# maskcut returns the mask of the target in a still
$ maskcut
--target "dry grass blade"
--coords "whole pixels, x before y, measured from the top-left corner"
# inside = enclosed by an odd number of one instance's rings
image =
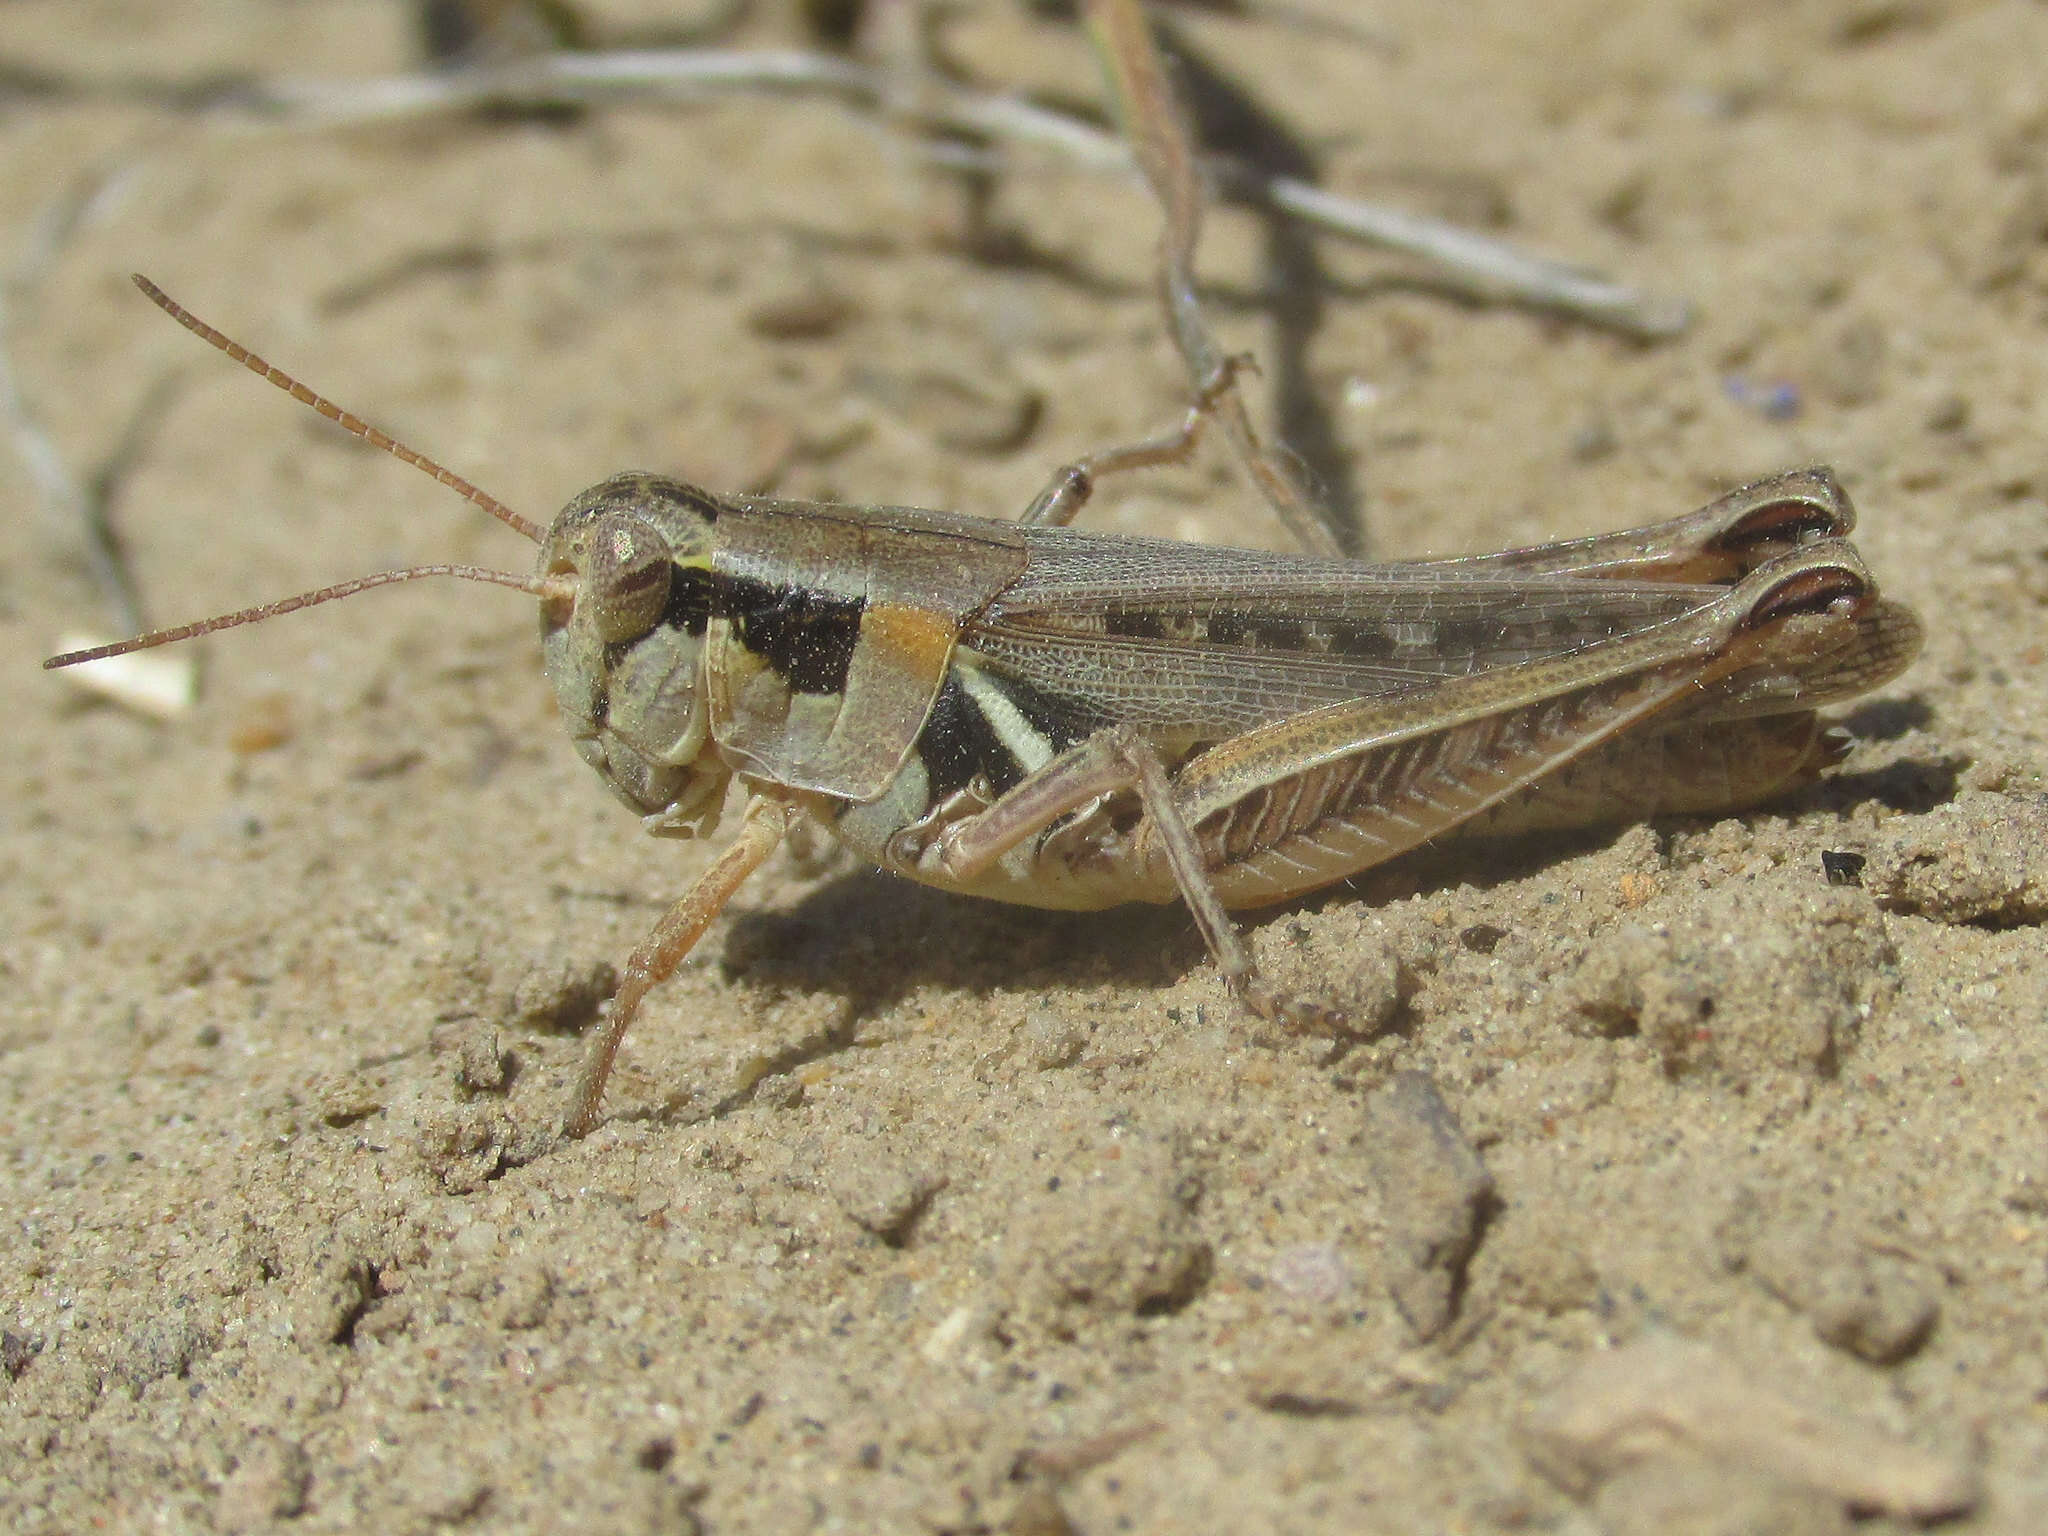
[[[1083,169],[1120,174],[1131,169],[1130,149],[1119,137],[1073,116],[1012,95],[923,81],[916,102],[899,101],[886,74],[843,57],[784,50],[648,49],[547,55],[506,65],[351,81],[275,79],[240,86],[211,100],[208,110],[242,121],[341,124],[407,120],[490,106],[539,108],[566,103],[682,102],[721,92],[783,93],[835,99],[856,113],[886,112],[931,133],[979,136],[1011,147],[1037,149]],[[1435,219],[1334,194],[1292,177],[1272,175],[1227,158],[1208,167],[1234,195],[1262,203],[1320,230],[1419,260],[1443,286],[1488,302],[1516,303],[1564,315],[1641,340],[1668,339],[1691,325],[1691,307],[1681,299],[1640,290]]]
[[[1135,0],[1088,0],[1087,16],[1114,89],[1119,115],[1138,166],[1165,213],[1160,249],[1161,298],[1195,398],[1212,402],[1214,422],[1260,491],[1304,549],[1341,556],[1345,550],[1328,510],[1317,504],[1284,459],[1263,446],[1231,376],[1231,366],[1210,332],[1195,286],[1194,259],[1199,242],[1204,188],[1192,141],[1149,27]]]

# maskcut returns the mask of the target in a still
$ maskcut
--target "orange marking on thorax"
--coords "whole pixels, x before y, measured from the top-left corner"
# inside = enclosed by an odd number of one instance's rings
[[[860,646],[875,646],[900,669],[917,676],[937,676],[946,663],[958,634],[956,622],[946,616],[927,610],[908,606],[871,602],[861,616]]]

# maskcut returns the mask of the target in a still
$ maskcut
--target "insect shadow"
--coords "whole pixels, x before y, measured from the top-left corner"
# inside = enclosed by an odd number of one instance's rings
[[[1148,992],[1175,984],[1200,968],[1206,952],[1190,915],[1179,905],[1128,904],[1103,912],[1052,911],[976,901],[870,870],[832,878],[791,902],[733,915],[719,963],[727,978],[745,987],[840,997],[847,1005],[835,1033],[843,1042],[859,1022],[927,988],[985,997],[1050,990],[1070,993],[1097,984]],[[1615,828],[1469,839],[1421,849],[1335,885],[1240,915],[1252,930],[1351,902],[1373,907],[1462,887],[1485,889],[1535,875],[1551,865],[1602,846],[1622,830]],[[1401,1032],[1408,1020],[1402,1015],[1371,1033]]]
[[[866,869],[829,879],[792,902],[733,915],[719,962],[727,977],[753,988],[840,997],[846,1004],[837,1035],[845,1040],[858,1023],[927,988],[984,997],[1106,985],[1148,991],[1171,986],[1200,967],[1205,951],[1191,919],[1180,905],[1129,904],[1106,912],[1062,912],[976,901]],[[1631,823],[1606,826],[1448,839],[1289,901],[1241,915],[1251,929],[1351,902],[1375,908],[1464,888],[1480,893],[1515,884],[1609,845]],[[1954,797],[1963,759],[1905,758],[1869,772],[1834,775],[1760,809],[1759,814],[1846,810],[1868,800],[1901,810],[1925,811]],[[1712,817],[1659,817],[1649,823],[1663,832],[1708,824]],[[1402,1033],[1411,1023],[1404,1008],[1377,1032]]]
[[[1839,811],[1872,801],[1900,814],[1925,814],[1953,800],[1961,787],[1961,773],[1973,760],[1966,755],[1953,754],[1936,757],[1904,757],[1871,771],[1838,773],[1786,803],[1789,810],[1820,806]]]
[[[1934,721],[1934,710],[1923,696],[1916,693],[1897,698],[1885,698],[1861,704],[1847,714],[1842,723],[1860,741],[1895,741],[1913,731],[1930,728]]]
[[[721,959],[725,972],[751,986],[839,995],[848,1002],[849,1023],[878,1012],[924,988],[956,990],[979,996],[1101,983],[1149,989],[1171,984],[1200,964],[1204,945],[1182,907],[1131,905],[1115,909],[1112,922],[1101,912],[1048,911],[973,900],[865,870],[829,880],[789,904],[734,915]]]

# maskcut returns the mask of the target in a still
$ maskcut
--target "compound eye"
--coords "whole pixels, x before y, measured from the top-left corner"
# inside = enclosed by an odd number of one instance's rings
[[[652,630],[660,620],[668,599],[673,569],[672,552],[667,540],[645,520],[625,514],[609,514],[596,520],[589,531],[589,562],[578,603],[586,609],[596,633],[606,645],[634,640]]]

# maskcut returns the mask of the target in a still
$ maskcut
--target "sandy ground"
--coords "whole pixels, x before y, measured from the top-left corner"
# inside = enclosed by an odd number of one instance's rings
[[[1231,337],[1306,386],[1382,555],[1492,547],[1667,517],[1770,470],[1832,462],[1858,501],[1869,564],[1929,621],[1925,659],[1847,717],[1861,739],[1839,778],[1766,813],[1412,859],[1255,925],[1272,965],[1343,990],[1397,961],[1406,998],[1389,1037],[1346,1049],[1280,1035],[1234,1010],[1178,910],[1078,919],[975,905],[850,869],[777,862],[748,888],[630,1038],[603,1129],[578,1145],[551,1140],[595,990],[707,851],[645,839],[566,746],[519,595],[423,585],[204,642],[201,705],[169,726],[93,702],[34,667],[63,631],[106,624],[68,528],[13,464],[0,480],[5,794],[0,800],[0,1524],[12,1530],[1821,1531],[1897,1527],[1951,1508],[1965,1531],[2048,1530],[2048,1134],[2042,688],[2048,639],[2048,8],[2004,3],[1385,4],[1370,12],[1398,52],[1217,18],[1190,33],[1299,130],[1334,189],[1451,217],[1697,302],[1699,325],[1660,347],[1417,291],[1385,258],[1325,245],[1326,307],[1298,357],[1256,304],[1258,227],[1219,216],[1210,250]],[[240,337],[537,517],[617,468],[663,468],[720,487],[1014,512],[1056,462],[1173,419],[1179,388],[1145,285],[1153,213],[1131,188],[1050,167],[1005,182],[994,211],[1023,260],[976,262],[942,237],[949,209],[896,140],[823,107],[755,101],[584,120],[247,133],[175,115],[131,87],[242,72],[386,73],[411,56],[399,7],[365,0],[12,0],[0,8],[0,192],[15,370],[58,448],[81,475],[118,458],[114,512],[153,622],[180,620],[406,560],[527,561],[519,542],[411,471],[363,450],[162,321],[127,286],[138,267]],[[1275,545],[1281,536],[1219,465],[1121,486],[1094,525]],[[952,46],[983,77],[1093,89],[1073,42],[991,11],[956,24]],[[1862,853],[1862,885],[1829,885],[1822,852]]]

